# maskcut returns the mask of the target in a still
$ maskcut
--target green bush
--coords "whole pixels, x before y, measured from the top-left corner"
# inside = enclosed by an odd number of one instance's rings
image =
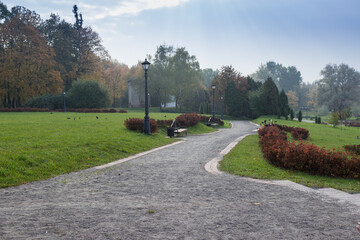
[[[71,107],[76,108],[100,108],[109,106],[110,100],[108,92],[106,88],[101,86],[99,82],[92,80],[85,80],[83,81],[78,81],[74,82],[72,88],[69,90],[69,94],[71,102]]]

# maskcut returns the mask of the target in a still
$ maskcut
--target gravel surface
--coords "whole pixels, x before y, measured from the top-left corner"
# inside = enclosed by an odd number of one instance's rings
[[[316,193],[299,191],[286,186],[280,186],[251,181],[245,178],[226,174],[215,175],[205,171],[204,167],[207,162],[217,157],[221,151],[233,141],[242,135],[251,133],[256,127],[248,122],[237,121],[232,129],[225,129],[213,134],[198,136],[188,136],[184,142],[131,160],[111,167],[99,170],[92,169],[61,176],[48,180],[0,190],[0,239],[178,239],[360,239],[360,234],[355,228],[360,218],[359,208],[353,205],[335,200]]]

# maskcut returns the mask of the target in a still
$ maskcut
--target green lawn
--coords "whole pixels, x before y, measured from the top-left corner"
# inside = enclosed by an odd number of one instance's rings
[[[166,137],[166,130],[162,129],[158,132],[149,136],[125,129],[123,123],[126,118],[144,118],[144,112],[136,111],[127,113],[52,113],[0,113],[0,187],[6,187],[49,178],[62,174],[80,170],[106,163],[173,142],[178,140]],[[197,134],[215,131],[199,123],[198,126],[189,129],[189,134]],[[168,113],[150,113],[150,117],[156,119],[173,119],[180,114]]]
[[[360,180],[335,178],[312,175],[296,171],[287,170],[275,167],[267,162],[263,157],[258,141],[258,135],[252,135],[247,137],[242,141],[228,154],[224,158],[220,163],[220,168],[221,170],[232,174],[260,179],[290,180],[303,185],[316,188],[329,187],[350,192],[360,192]],[[291,126],[296,126],[305,128],[310,131],[311,143],[328,148],[339,148],[346,144],[360,144],[360,140],[357,140],[356,136],[360,135],[360,129],[356,128],[350,128],[342,129],[329,126],[310,124],[312,123],[302,123],[291,121],[279,120],[275,118],[271,119],[279,124],[285,124]],[[268,121],[272,117],[261,117],[253,122],[260,123],[267,118]]]

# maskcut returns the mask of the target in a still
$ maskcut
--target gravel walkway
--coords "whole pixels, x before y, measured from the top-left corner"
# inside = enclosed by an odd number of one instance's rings
[[[359,207],[311,192],[300,191],[289,187],[250,181],[244,178],[227,174],[211,174],[204,169],[205,164],[218,156],[223,149],[240,136],[251,133],[255,126],[247,122],[235,122],[233,129],[224,129],[214,134],[199,136],[188,136],[184,142],[144,155],[123,163],[99,170],[94,168],[79,172],[61,176],[48,180],[0,190],[0,239],[170,239],[360,239],[360,234],[355,228],[360,218]]]

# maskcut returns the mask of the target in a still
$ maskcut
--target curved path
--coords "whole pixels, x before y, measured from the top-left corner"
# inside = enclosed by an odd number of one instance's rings
[[[224,129],[214,134],[198,136],[188,136],[184,142],[137,157],[129,161],[101,169],[91,169],[58,177],[48,180],[0,190],[0,239],[186,239],[359,239],[360,235],[355,228],[359,219],[359,207],[312,192],[306,192],[273,184],[266,184],[227,174],[213,174],[206,171],[204,165],[212,159],[217,158],[222,150],[240,136],[251,133],[256,128],[250,122],[235,122],[233,129]]]

